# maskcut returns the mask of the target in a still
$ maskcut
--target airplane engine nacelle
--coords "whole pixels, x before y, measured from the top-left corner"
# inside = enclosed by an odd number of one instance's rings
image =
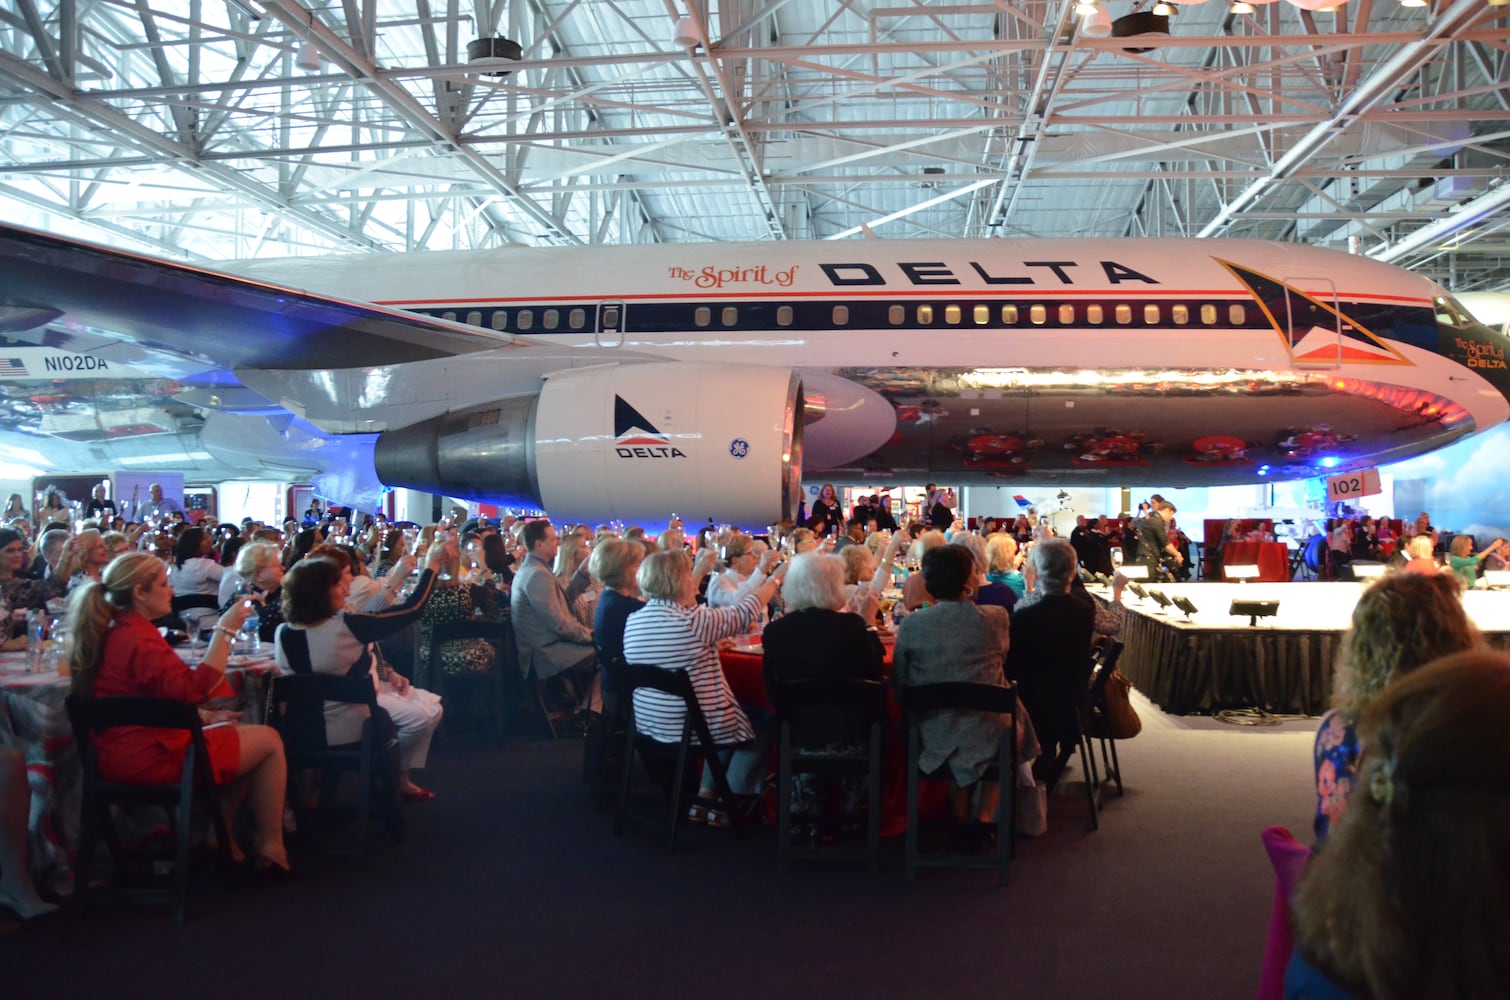
[[[597,522],[614,519],[655,523],[677,513],[690,525],[710,519],[753,527],[794,515],[800,494],[802,393],[800,380],[791,369],[664,363],[587,368],[550,376],[538,396],[512,398],[453,412],[379,435],[374,457],[381,482],[443,495],[518,506],[538,506],[559,520]]]

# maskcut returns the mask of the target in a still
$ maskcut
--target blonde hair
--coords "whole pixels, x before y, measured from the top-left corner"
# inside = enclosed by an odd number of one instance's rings
[[[71,673],[71,692],[84,697],[91,696],[105,638],[112,623],[119,614],[132,606],[135,588],[149,584],[166,568],[162,560],[148,552],[130,552],[117,557],[105,567],[100,581],[90,581],[75,589],[69,601],[68,616],[72,645],[68,660]]]
[[[1367,705],[1396,679],[1440,657],[1470,649],[1479,644],[1479,635],[1463,610],[1457,578],[1451,574],[1398,573],[1380,578],[1364,591],[1354,609],[1336,685],[1336,705],[1348,723],[1357,722]]]
[[[101,536],[112,559],[130,548],[130,541],[124,533],[119,531],[105,531]]]
[[[920,562],[927,553],[946,544],[947,540],[944,534],[937,530],[930,530],[922,534],[913,542],[908,551],[909,560]]]
[[[844,580],[845,584],[858,584],[866,581],[874,572],[873,557],[869,549],[862,545],[851,544],[845,547],[839,554],[843,561],[845,569]]]
[[[1014,537],[1003,532],[994,532],[986,540],[986,548],[989,572],[1008,573],[1014,571],[1018,545]]]
[[[1429,559],[1433,557],[1434,543],[1430,536],[1424,535],[1415,535],[1407,544],[1408,554],[1413,558],[1425,558]]]
[[[640,565],[636,579],[642,594],[648,598],[675,601],[680,597],[681,583],[691,574],[691,561],[682,550],[671,550],[654,553],[645,558]]]
[[[68,582],[75,574],[82,572],[88,564],[89,550],[95,542],[103,540],[100,530],[91,528],[83,530],[69,538],[59,560],[57,574],[58,578]]]
[[[600,541],[594,548],[588,562],[590,575],[605,587],[617,590],[628,584],[631,579],[631,572],[644,560],[644,550],[641,544],[612,537]]]
[[[567,585],[583,562],[587,560],[589,553],[589,546],[583,537],[574,533],[561,536],[552,572],[563,586]]]

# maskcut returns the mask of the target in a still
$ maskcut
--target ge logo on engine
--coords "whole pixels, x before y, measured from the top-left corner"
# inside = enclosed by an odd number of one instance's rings
[[[729,447],[729,452],[731,456],[737,459],[742,459],[748,456],[750,449],[749,443],[745,439],[736,438],[731,443]]]

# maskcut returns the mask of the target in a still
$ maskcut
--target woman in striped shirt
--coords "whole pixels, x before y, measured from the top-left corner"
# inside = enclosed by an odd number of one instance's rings
[[[776,594],[777,584],[769,579],[729,607],[717,608],[696,604],[697,582],[690,560],[682,550],[658,552],[643,560],[636,578],[647,605],[629,616],[625,627],[623,646],[626,662],[687,672],[715,744],[744,743],[754,738],[754,728],[744,710],[737,704],[719,663],[716,642],[748,630]],[[681,739],[685,713],[681,700],[657,691],[641,689],[634,694],[635,726],[641,733],[663,743],[677,743]],[[727,816],[695,805],[688,816],[715,825],[727,825]],[[712,774],[705,768],[699,795],[713,791]]]

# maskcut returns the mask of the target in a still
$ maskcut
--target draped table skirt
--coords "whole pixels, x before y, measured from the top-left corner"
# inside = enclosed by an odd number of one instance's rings
[[[28,830],[29,862],[37,886],[60,893],[69,892],[72,884],[72,851],[78,843],[82,770],[64,705],[71,682],[55,673],[27,674],[24,653],[0,654],[0,745],[18,748],[24,754],[31,797]],[[233,694],[207,702],[207,707],[240,710],[246,723],[262,723],[273,666],[271,661],[261,660],[227,671],[227,680]]]

